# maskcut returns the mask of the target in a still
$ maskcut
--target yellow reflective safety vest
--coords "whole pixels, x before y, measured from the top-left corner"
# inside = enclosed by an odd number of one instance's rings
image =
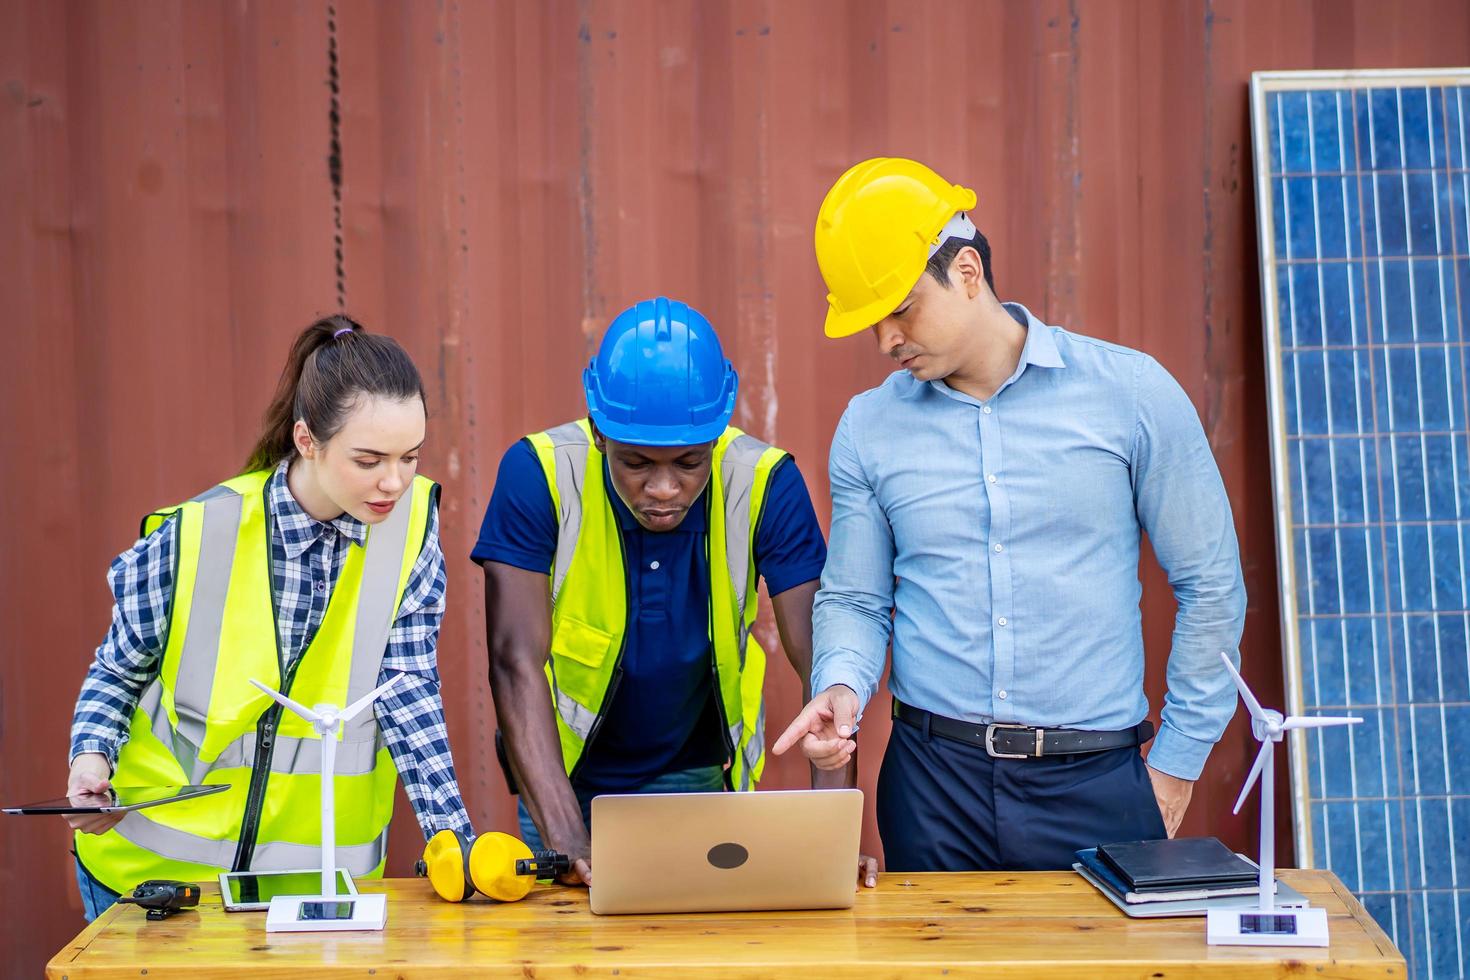
[[[351,543],[317,634],[283,676],[272,585],[268,470],[234,478],[181,505],[151,514],[142,522],[145,536],[178,512],[174,589],[160,673],[141,695],[111,781],[117,785],[226,784],[230,789],[210,796],[129,813],[105,835],[75,834],[75,850],[86,868],[107,887],[124,894],[146,879],[211,880],[222,870],[304,870],[320,866],[320,744],[309,722],[278,706],[248,681],[255,678],[305,704],[347,704],[375,688],[392,624],[428,529],[439,486],[418,476],[386,520],[369,528],[365,547]],[[345,723],[335,761],[337,859],[357,877],[382,874],[397,771],[370,709]]]
[[[551,647],[546,672],[553,699],[565,768],[572,776],[604,718],[618,680],[627,623],[627,574],[621,534],[603,476],[603,456],[597,449],[586,418],[527,436],[541,463],[558,518],[558,543],[550,580],[552,602]],[[722,729],[730,765],[725,778],[732,789],[752,790],[765,762],[763,685],[766,655],[750,632],[758,611],[758,579],[754,562],[754,546],[771,474],[788,454],[730,426],[715,444],[708,493],[709,514],[706,553],[710,575],[709,632]]]

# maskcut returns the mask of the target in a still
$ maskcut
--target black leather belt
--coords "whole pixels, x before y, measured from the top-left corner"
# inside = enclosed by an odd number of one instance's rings
[[[1095,731],[1035,728],[1017,724],[999,723],[984,725],[960,721],[907,705],[893,698],[893,717],[914,727],[928,730],[931,734],[967,744],[982,746],[992,758],[1023,759],[1096,752],[1144,744],[1154,736],[1153,722],[1146,720],[1131,728],[1117,731]]]

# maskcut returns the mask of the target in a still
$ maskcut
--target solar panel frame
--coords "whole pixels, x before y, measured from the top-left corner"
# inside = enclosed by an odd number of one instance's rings
[[[1460,901],[1470,882],[1459,880],[1455,852],[1455,812],[1470,818],[1470,778],[1460,780],[1453,774],[1443,672],[1441,614],[1460,617],[1470,646],[1468,561],[1470,517],[1470,444],[1466,444],[1470,406],[1466,402],[1466,302],[1470,296],[1470,161],[1470,69],[1427,69],[1402,71],[1258,72],[1252,75],[1251,100],[1273,488],[1275,500],[1284,679],[1289,709],[1293,714],[1331,706],[1370,716],[1358,734],[1290,733],[1289,752],[1296,852],[1301,866],[1335,865],[1331,826],[1350,816],[1355,853],[1341,864],[1357,873],[1341,875],[1355,892],[1384,899],[1369,907],[1404,951],[1416,975],[1436,975],[1434,964],[1446,962],[1446,949],[1432,949],[1430,892],[1448,893],[1454,907],[1436,908],[1453,916],[1455,951],[1461,973],[1470,944],[1470,927]],[[1437,768],[1443,772],[1443,795],[1420,792],[1421,762],[1413,661],[1407,651],[1410,625],[1422,631],[1427,622],[1433,636],[1414,639],[1434,646],[1440,720]],[[1450,853],[1448,887],[1429,887],[1431,869],[1425,865],[1423,802],[1443,799]],[[1420,307],[1433,321],[1432,297],[1419,295],[1414,269],[1433,262],[1443,305],[1446,261],[1456,302],[1453,341],[1449,311],[1441,305],[1437,338],[1420,336]],[[1443,137],[1444,158],[1437,159],[1432,138],[1425,158],[1404,139],[1403,91],[1426,89],[1424,121],[1431,137]],[[1319,167],[1319,135],[1310,121],[1314,94],[1333,93],[1336,139],[1323,145],[1337,150],[1336,170]],[[1442,588],[1433,560],[1451,531],[1459,558],[1459,603],[1445,610],[1437,603]],[[1423,413],[1424,350],[1431,359],[1443,356],[1445,408],[1431,429]],[[1305,134],[1280,128],[1269,97],[1305,92],[1309,124]],[[1306,382],[1320,397],[1324,432],[1302,432],[1303,351],[1321,359],[1320,379],[1309,364]],[[1349,624],[1373,652],[1372,696],[1354,696],[1365,680],[1350,676]],[[1304,557],[1310,572],[1328,534],[1333,566],[1320,571],[1336,587],[1325,590],[1330,609],[1320,613],[1314,606],[1321,594],[1310,579],[1299,582],[1298,559]],[[1323,703],[1318,639],[1329,649],[1335,641],[1342,644],[1343,686]],[[1391,379],[1404,376],[1410,356],[1415,383],[1414,425],[1402,428],[1394,416],[1398,395]],[[1329,521],[1314,522],[1308,468],[1321,470],[1324,455],[1330,489]],[[1373,101],[1391,92],[1399,110],[1393,140],[1372,132]],[[1421,536],[1428,574],[1416,583],[1427,587],[1428,609],[1412,609],[1407,584],[1411,573],[1423,575],[1405,544],[1419,546]],[[1373,316],[1373,302],[1386,315],[1391,299],[1408,301],[1412,331],[1408,338],[1392,335],[1388,316]],[[1334,417],[1345,399],[1333,400],[1333,379],[1347,382],[1356,416],[1345,432],[1335,431]],[[1310,259],[1292,257],[1301,225],[1292,221],[1292,205],[1311,209]],[[1454,89],[1459,130],[1451,140],[1449,111],[1437,115],[1427,91]],[[1364,859],[1363,802],[1381,802],[1381,817],[1368,811],[1370,844],[1389,858],[1381,868]],[[1317,307],[1319,344],[1302,344],[1296,315],[1300,306]],[[1402,232],[1380,220],[1380,194],[1399,197],[1404,219]],[[1356,454],[1360,498],[1340,498],[1339,457],[1350,476]],[[1339,317],[1330,324],[1326,306],[1340,281],[1346,292],[1347,330]],[[1368,734],[1377,734],[1378,767],[1360,768],[1357,747]],[[1323,743],[1334,738],[1347,749],[1347,771],[1328,765]],[[1452,510],[1444,493],[1444,481],[1431,478],[1430,446],[1438,453],[1433,471],[1437,477],[1445,464],[1451,467]],[[1412,784],[1405,780],[1401,725],[1407,725],[1412,752]],[[1368,123],[1368,167],[1364,167],[1362,137],[1357,125],[1361,100]],[[1405,522],[1402,507],[1416,505],[1415,495],[1423,497],[1423,521]],[[1324,241],[1323,207],[1342,220],[1342,239],[1330,228]],[[1314,698],[1307,698],[1303,645],[1309,645]],[[1412,832],[1421,857],[1418,869],[1408,867],[1408,834]],[[1351,144],[1342,125],[1344,93],[1354,127]],[[1398,645],[1379,636],[1380,629],[1405,631]],[[1399,159],[1379,162],[1379,150],[1395,144]],[[1357,547],[1343,532],[1361,530],[1362,553],[1344,550]],[[1341,202],[1321,196],[1334,180],[1341,188]],[[1405,266],[1390,283],[1384,272],[1389,261]],[[1413,455],[1417,436],[1418,467],[1400,461],[1400,451]],[[1363,266],[1360,296],[1353,294],[1356,265]],[[1360,198],[1367,183],[1374,205],[1371,215]],[[1410,689],[1407,697],[1397,694],[1400,669]],[[1289,165],[1305,152],[1309,167],[1297,171]],[[1383,570],[1383,596],[1375,595],[1375,574]],[[1442,218],[1450,222],[1450,247],[1444,245]],[[1357,248],[1367,237],[1371,225],[1375,248]],[[1406,811],[1412,800],[1418,824],[1411,827]],[[1390,420],[1386,432],[1378,427],[1380,408]],[[1366,430],[1362,423],[1365,403],[1374,423]],[[1380,485],[1370,486],[1368,456]],[[1361,516],[1357,522],[1340,520],[1344,511]],[[1384,733],[1393,725],[1392,756]],[[1423,896],[1420,910],[1409,904],[1415,894]],[[1470,737],[1465,737],[1459,751],[1470,754]],[[1318,845],[1326,847],[1326,861],[1318,862]],[[1374,384],[1375,371],[1383,371],[1383,386]],[[1464,237],[1454,235],[1457,221],[1463,224]],[[1393,486],[1381,485],[1386,467]],[[1369,373],[1365,400],[1363,360]],[[1443,197],[1436,179],[1445,174]],[[1374,573],[1356,579],[1357,568]],[[1367,269],[1377,263],[1377,282]],[[1463,757],[1454,772],[1466,772]],[[1379,662],[1380,648],[1391,662]],[[1290,325],[1290,345],[1282,338]],[[1309,298],[1298,303],[1298,289]],[[1365,322],[1357,322],[1361,303]],[[1314,781],[1323,793],[1314,797]]]

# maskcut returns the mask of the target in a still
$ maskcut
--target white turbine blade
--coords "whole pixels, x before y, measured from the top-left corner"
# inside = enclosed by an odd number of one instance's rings
[[[339,717],[341,721],[348,721],[386,692],[405,676],[401,673],[392,675],[387,681],[343,710]]]
[[[315,722],[322,720],[321,716],[314,711],[295,701],[257,680],[252,678],[251,683],[281,704],[307,720]]]
[[[1261,749],[1257,756],[1232,812],[1238,814],[1248,794],[1253,787],[1268,758],[1268,753],[1273,750],[1274,743],[1269,740],[1262,741]]]
[[[1340,716],[1293,716],[1285,719],[1281,727],[1285,729],[1318,728],[1361,723],[1363,719],[1358,717]]]
[[[1255,717],[1260,717],[1264,716],[1264,710],[1246,684],[1226,652],[1221,651],[1220,655],[1250,713]]]

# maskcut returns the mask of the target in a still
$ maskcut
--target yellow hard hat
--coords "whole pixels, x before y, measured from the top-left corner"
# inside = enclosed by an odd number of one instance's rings
[[[974,190],[950,184],[925,165],[905,158],[874,158],[853,166],[830,188],[819,210],[815,232],[816,259],[829,292],[825,334],[833,338],[856,334],[888,317],[918,281],[930,257],[953,234],[974,235],[974,227],[960,213],[976,206]]]

